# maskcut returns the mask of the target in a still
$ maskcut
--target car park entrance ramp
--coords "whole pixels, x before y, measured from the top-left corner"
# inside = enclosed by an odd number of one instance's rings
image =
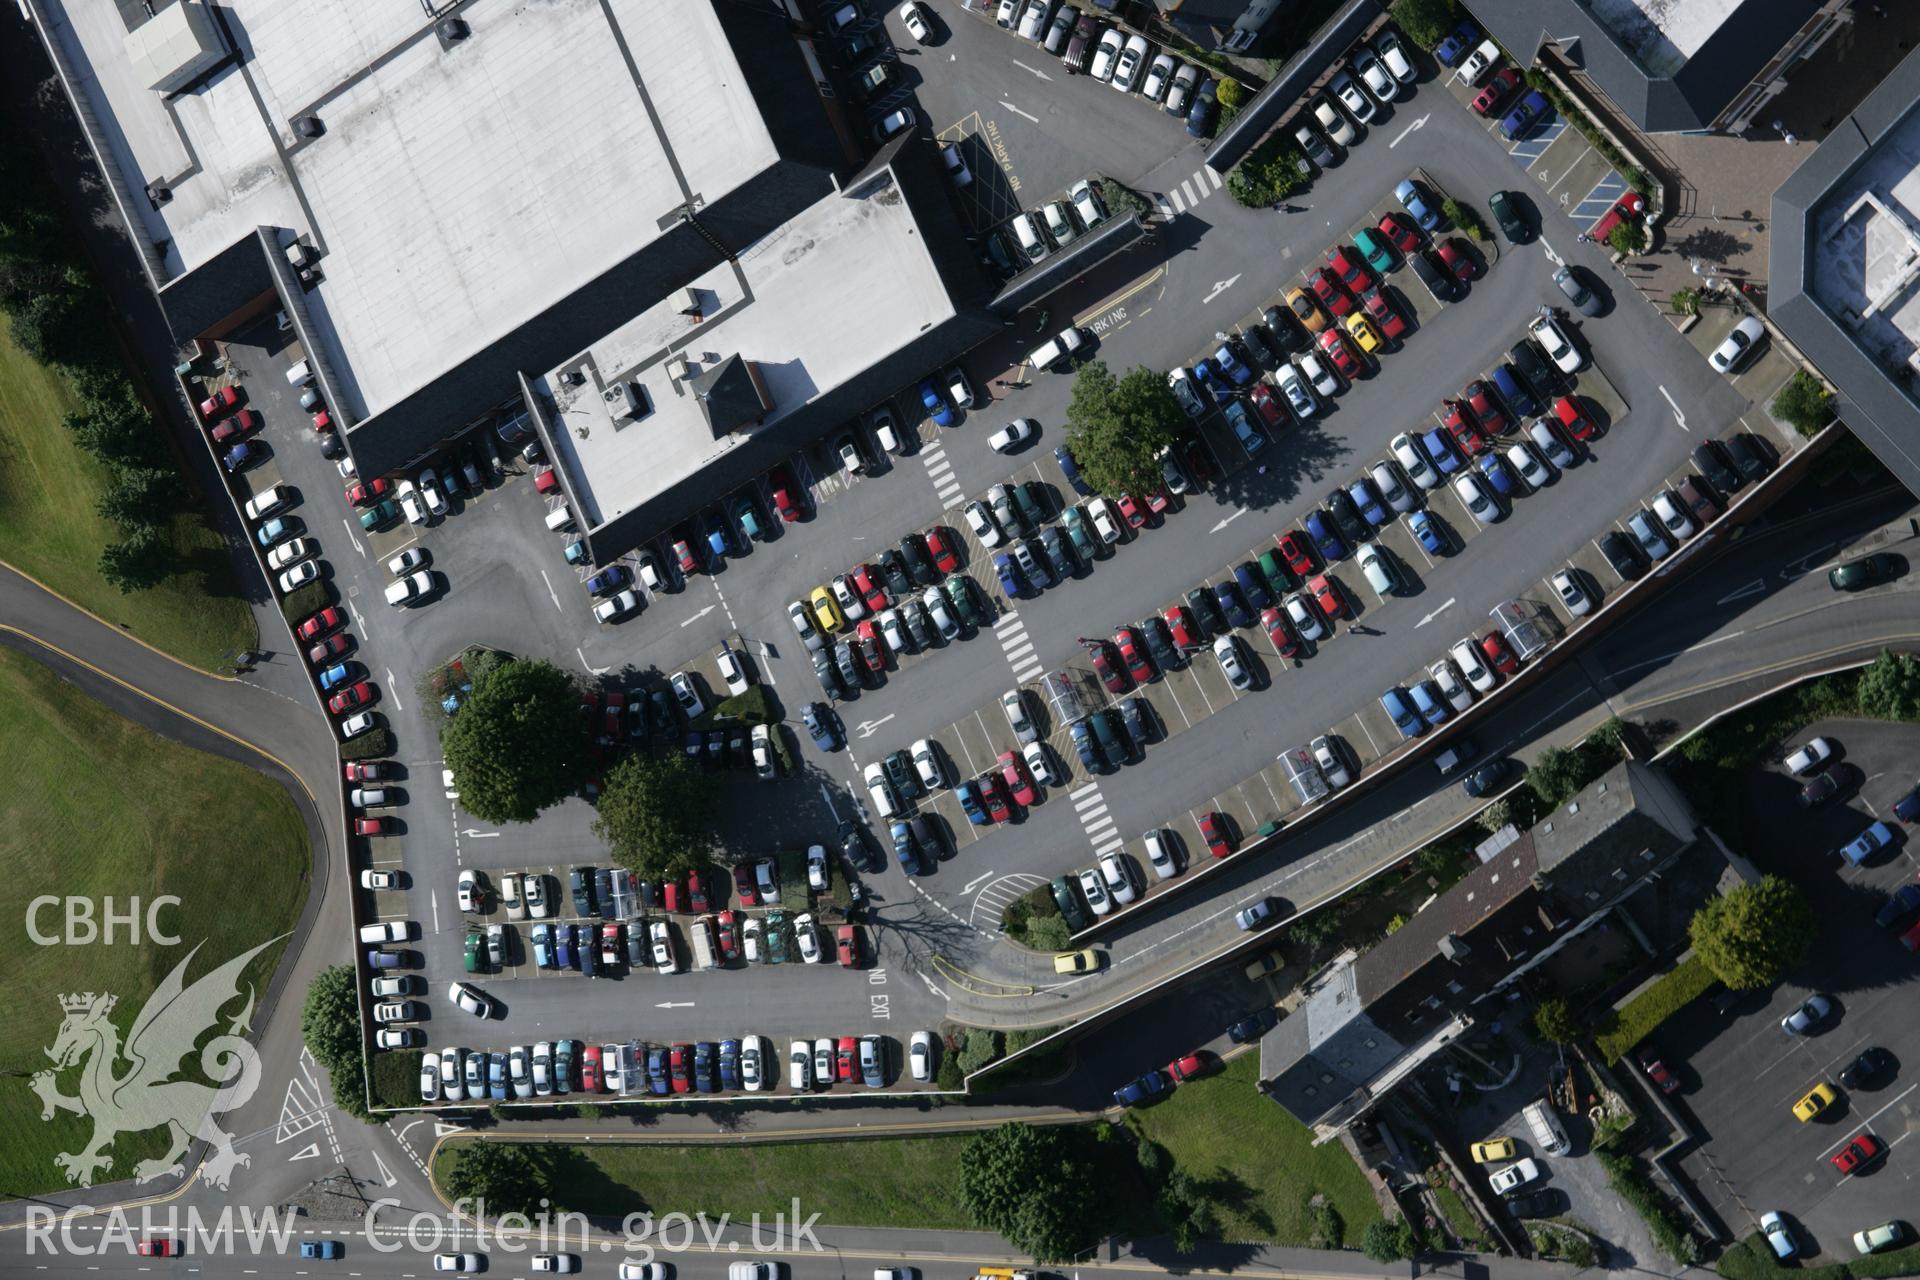
[[[1558,634],[1558,625],[1552,615],[1531,601],[1508,600],[1495,606],[1490,615],[1521,662],[1528,662],[1551,647]]]

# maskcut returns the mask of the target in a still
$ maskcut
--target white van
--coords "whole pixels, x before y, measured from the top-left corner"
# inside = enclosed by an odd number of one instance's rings
[[[1028,364],[1034,367],[1056,372],[1069,368],[1072,359],[1086,348],[1087,340],[1080,328],[1076,326],[1064,330],[1046,343],[1030,352],[1027,359]]]
[[[408,941],[410,924],[405,921],[389,921],[363,925],[359,931],[359,938],[362,943],[371,943],[375,944]]]
[[[1537,1150],[1556,1156],[1565,1156],[1571,1149],[1571,1145],[1558,1117],[1551,1104],[1544,1100],[1536,1100],[1523,1107],[1522,1116],[1533,1144]]]
[[[286,378],[290,385],[296,387],[302,386],[310,382],[313,376],[309,361],[303,359],[289,368],[286,373]]]
[[[574,529],[574,519],[569,507],[562,503],[547,513],[545,520],[545,525],[549,531],[562,531]]]
[[[889,453],[898,455],[904,452],[903,446],[890,414],[881,414],[874,417],[872,427],[875,438],[882,448]]]

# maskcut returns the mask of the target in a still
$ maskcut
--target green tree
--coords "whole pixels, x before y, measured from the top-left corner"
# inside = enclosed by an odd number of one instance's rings
[[[1410,39],[1424,49],[1430,50],[1461,21],[1457,0],[1394,0],[1390,7],[1393,18]]]
[[[1720,981],[1733,990],[1769,987],[1806,955],[1818,930],[1814,911],[1796,886],[1782,878],[1769,874],[1756,884],[1743,884],[1714,899],[1696,912],[1689,924],[1689,936],[1695,952]]]
[[[1552,747],[1545,750],[1528,769],[1528,781],[1545,806],[1552,808],[1570,798],[1593,780],[1595,773],[1594,765],[1581,749]]]
[[[1535,1006],[1532,1016],[1533,1029],[1542,1040],[1556,1044],[1570,1044],[1579,1039],[1583,1029],[1566,998],[1556,995],[1545,998]]]
[[[1197,1248],[1202,1237],[1217,1231],[1217,1219],[1206,1187],[1186,1171],[1176,1168],[1169,1174],[1158,1195],[1158,1205],[1163,1219],[1167,1222],[1172,1243],[1179,1253],[1191,1253]]]
[[[1216,99],[1220,107],[1225,110],[1236,110],[1244,104],[1247,96],[1245,86],[1232,76],[1221,76],[1217,84],[1216,91]]]
[[[1627,220],[1622,220],[1609,230],[1606,240],[1608,247],[1618,254],[1631,254],[1637,251],[1640,245],[1640,236],[1637,227]]]
[[[301,1026],[303,1039],[310,1053],[328,1074],[335,1106],[362,1120],[370,1119],[365,1105],[364,1054],[358,1009],[354,969],[348,965],[337,965],[321,970],[311,983],[303,1004]]]
[[[1861,675],[1857,689],[1858,706],[1863,714],[1883,719],[1909,721],[1920,719],[1920,660],[1909,654],[1896,654],[1884,649]]]
[[[1157,453],[1172,444],[1176,430],[1184,423],[1184,415],[1166,383],[1164,375],[1144,367],[1134,367],[1116,381],[1102,361],[1093,361],[1079,368],[1066,415],[1069,430],[1066,441],[1090,487],[1111,498],[1123,493],[1144,494],[1162,486],[1163,478]]]
[[[489,823],[531,822],[541,810],[572,794],[586,773],[588,745],[580,720],[578,685],[570,675],[545,660],[513,659],[476,680],[464,708],[441,730],[441,746],[446,765],[460,779],[462,807]]]
[[[1813,436],[1832,420],[1834,396],[1805,370],[1798,370],[1771,402],[1772,415],[1791,424],[1804,436]]]
[[[592,830],[606,842],[613,856],[642,879],[658,880],[678,877],[702,863],[709,848],[718,807],[716,778],[693,764],[685,754],[676,750],[660,755],[633,753],[620,760],[607,775]]]
[[[1307,179],[1301,171],[1302,153],[1285,134],[1276,133],[1264,141],[1228,174],[1227,185],[1230,196],[1243,206],[1259,208],[1272,206],[1306,184]]]
[[[173,472],[153,467],[130,466],[116,468],[113,478],[98,500],[96,510],[101,517],[124,528],[164,524],[179,496],[178,478]]]
[[[553,1202],[554,1183],[535,1149],[525,1144],[496,1142],[485,1139],[455,1143],[441,1186],[453,1201],[470,1200],[476,1202],[475,1211],[492,1218],[504,1213],[538,1214],[544,1208],[557,1212],[566,1207]],[[543,1198],[550,1202],[545,1207],[540,1203]]]
[[[1366,1257],[1376,1262],[1386,1263],[1412,1257],[1417,1248],[1417,1240],[1410,1225],[1403,1220],[1392,1221],[1378,1220],[1369,1224],[1362,1235],[1361,1248]]]
[[[1078,1135],[1061,1129],[1009,1123],[974,1136],[961,1151],[957,1181],[962,1200],[980,1227],[998,1232],[1017,1250],[1028,1253],[1041,1263],[1064,1261],[1085,1250],[1101,1232],[1100,1178]]]
[[[1700,295],[1698,290],[1690,287],[1684,287],[1674,291],[1669,300],[1676,314],[1686,317],[1691,317],[1699,314],[1700,304]]]
[[[1071,944],[1071,932],[1064,919],[1058,913],[1050,916],[1037,916],[1030,919],[1025,934],[1027,943],[1037,950],[1056,951],[1065,950]]]
[[[152,526],[134,528],[122,541],[110,544],[102,549],[98,567],[102,577],[126,595],[156,586],[172,572],[173,551]]]

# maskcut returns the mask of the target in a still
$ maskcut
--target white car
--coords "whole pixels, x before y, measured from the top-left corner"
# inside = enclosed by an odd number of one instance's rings
[[[1676,541],[1683,541],[1695,533],[1696,527],[1685,509],[1671,492],[1663,490],[1652,499],[1651,508],[1653,512]]]
[[[683,672],[675,671],[670,678],[670,687],[684,715],[689,719],[694,719],[704,714],[706,710],[704,702],[690,678]]]
[[[547,881],[544,875],[537,873],[528,873],[524,881],[527,915],[535,920],[547,918],[553,914],[552,904],[547,893]]]
[[[1185,367],[1177,367],[1169,371],[1167,377],[1169,389],[1190,418],[1201,418],[1207,411],[1208,405],[1194,385],[1190,370]]]
[[[1463,471],[1453,478],[1452,487],[1455,494],[1476,520],[1483,525],[1499,522],[1504,513],[1488,491],[1487,487],[1477,472]]]
[[[302,537],[296,537],[272,549],[267,556],[267,563],[271,569],[282,570],[316,554],[318,549],[316,544]]]
[[[1799,777],[1804,776],[1833,758],[1837,752],[1836,746],[1830,738],[1822,736],[1813,739],[1787,756],[1784,763],[1789,776]]]
[[[679,973],[679,963],[669,923],[662,920],[654,920],[649,926],[650,948],[657,974],[672,975]]]
[[[1012,27],[1015,23],[1020,0],[999,0],[996,18],[997,24],[1002,27]]]
[[[1538,450],[1555,466],[1563,471],[1578,465],[1579,457],[1573,450],[1544,419],[1535,419],[1528,427],[1528,435]]]
[[[462,1011],[482,1019],[488,1018],[491,1013],[490,1002],[469,984],[458,982],[449,983],[447,994],[449,1001]]]
[[[1628,517],[1627,529],[1650,560],[1657,562],[1673,552],[1674,546],[1656,524],[1653,518],[1646,511],[1637,511]]]
[[[431,593],[434,583],[432,572],[421,570],[388,584],[384,593],[387,603],[396,607],[405,605]]]
[[[1301,373],[1308,379],[1316,393],[1329,401],[1341,391],[1341,384],[1325,361],[1316,353],[1308,352],[1296,358]]]
[[[1476,47],[1460,64],[1455,73],[1458,78],[1469,84],[1477,84],[1502,56],[1497,42],[1489,38]]]
[[[899,609],[890,608],[876,615],[876,622],[889,649],[896,654],[903,654],[910,651],[907,634],[901,620]]]
[[[480,1256],[472,1253],[441,1253],[433,1256],[433,1270],[437,1272],[450,1272],[466,1274],[479,1272],[480,1267]]]
[[[1118,28],[1109,28],[1102,34],[1088,67],[1088,76],[1097,81],[1108,82],[1112,80],[1116,63],[1125,42],[1124,34]]]
[[[1400,94],[1400,85],[1394,76],[1373,51],[1362,46],[1356,53],[1351,64],[1352,72],[1359,78],[1373,98],[1383,104],[1393,102]]]
[[[1554,572],[1548,581],[1561,603],[1573,617],[1581,617],[1591,612],[1593,605],[1592,598],[1570,568]]]
[[[402,510],[408,520],[415,525],[425,525],[428,520],[428,514],[413,481],[403,478],[396,488],[395,492]]]
[[[933,37],[933,32],[926,7],[917,0],[907,0],[898,11],[899,18],[915,41],[922,44],[928,43]]]
[[[988,442],[992,451],[1009,454],[1036,437],[1038,430],[1038,423],[1029,417],[1012,421],[1005,427],[990,436]]]
[[[392,557],[385,563],[390,574],[396,577],[400,577],[426,567],[430,559],[430,553],[424,547],[410,547]]]
[[[1791,1260],[1797,1253],[1797,1243],[1790,1228],[1779,1211],[1770,1211],[1760,1216],[1759,1225],[1776,1257],[1782,1260]]]
[[[1335,73],[1329,83],[1328,88],[1361,124],[1371,123],[1378,111],[1374,102],[1347,71],[1342,70]]]
[[[1245,691],[1251,689],[1253,682],[1252,673],[1243,660],[1240,650],[1238,637],[1231,634],[1223,634],[1214,639],[1212,651],[1223,673],[1236,690]]]
[[[963,510],[963,516],[971,532],[988,548],[998,547],[1004,536],[984,503],[975,500],[968,503]]]
[[[1149,58],[1151,46],[1144,36],[1135,33],[1128,41],[1117,59],[1110,84],[1123,92],[1130,92],[1134,89]]]
[[[1036,741],[1024,744],[1022,752],[1023,757],[1036,782],[1043,786],[1060,786],[1063,780],[1055,771],[1045,745]]]
[[[1077,878],[1089,907],[1096,916],[1103,916],[1113,911],[1113,903],[1107,892],[1100,874],[1094,869],[1083,869],[1077,873]]]
[[[1385,553],[1375,544],[1370,542],[1360,544],[1355,557],[1364,577],[1375,594],[1383,599],[1396,593],[1400,585],[1397,573],[1387,559]]]
[[[794,918],[792,922],[797,948],[804,963],[811,964],[821,964],[826,958],[819,941],[815,917],[810,913],[802,913]]]
[[[1505,1195],[1541,1177],[1542,1171],[1536,1160],[1528,1158],[1520,1160],[1493,1173],[1490,1178],[1491,1186],[1496,1195]]]
[[[1099,858],[1099,868],[1108,890],[1117,904],[1125,905],[1135,901],[1136,893],[1127,864],[1118,853],[1109,853]]]
[[[1531,444],[1524,440],[1518,440],[1504,451],[1506,460],[1532,490],[1539,490],[1552,482],[1553,474],[1540,455]]]
[[[844,577],[835,576],[829,580],[828,586],[844,616],[851,624],[866,616],[867,609],[862,597]]]
[[[1080,233],[1067,202],[1063,200],[1057,200],[1042,206],[1039,215],[1046,228],[1048,235],[1057,247],[1064,248],[1077,239]]]
[[[1417,73],[1395,32],[1387,30],[1374,40],[1374,49],[1393,76],[1402,83],[1410,83],[1417,78]]]
[[[796,1040],[791,1042],[790,1055],[790,1088],[798,1093],[812,1089],[812,1060],[811,1043],[806,1040]]]
[[[1328,634],[1323,612],[1315,605],[1308,603],[1298,592],[1285,597],[1284,609],[1295,630],[1305,639],[1317,641],[1325,638]]]
[[[637,558],[637,578],[650,591],[657,593],[663,592],[669,589],[669,580],[662,570],[659,563],[651,552],[642,551]]]
[[[458,874],[456,886],[456,898],[458,910],[462,912],[475,912],[481,909],[482,896],[476,871],[470,868],[463,868]]]
[[[1044,49],[1048,52],[1056,55],[1060,54],[1079,18],[1079,12],[1070,5],[1062,5],[1054,16],[1042,43]]]
[[[1303,418],[1310,417],[1320,412],[1320,402],[1299,370],[1292,362],[1281,364],[1274,372],[1276,382],[1297,416]]]
[[[260,520],[288,506],[293,500],[293,491],[285,484],[276,484],[247,501],[244,505],[244,511],[250,520]]]
[[[1565,331],[1550,313],[1542,313],[1528,323],[1529,334],[1538,342],[1555,365],[1564,373],[1574,373],[1584,366],[1584,359],[1578,349],[1574,347]]]
[[[641,604],[639,596],[631,589],[619,591],[614,595],[595,604],[592,613],[597,623],[608,624],[616,621],[638,610]]]
[[[1201,72],[1197,63],[1182,64],[1174,74],[1164,100],[1164,110],[1170,115],[1184,118],[1190,105],[1191,95],[1200,78]]]
[[[826,848],[821,845],[811,845],[806,852],[807,876],[810,888],[818,892],[825,892],[830,889],[831,871]]]
[[[914,767],[923,787],[930,793],[944,789],[946,781],[938,755],[929,739],[915,740],[910,749]]]
[[[576,1273],[579,1269],[579,1258],[574,1254],[535,1254],[530,1257],[531,1270],[535,1272],[552,1273]]]
[[[941,148],[940,155],[949,177],[956,188],[964,188],[972,183],[972,175],[962,154],[958,143],[948,143]]]
[[[1068,190],[1068,198],[1081,226],[1089,230],[1105,220],[1108,215],[1103,203],[1089,180],[1083,179]]]
[[[823,650],[827,642],[820,632],[810,610],[804,602],[793,601],[788,604],[788,614],[790,622],[804,646],[811,650]]]
[[[1089,500],[1086,505],[1087,512],[1096,534],[1103,543],[1110,545],[1118,543],[1122,537],[1121,522],[1112,501],[1102,495]]]
[[[865,767],[863,778],[876,811],[881,818],[886,819],[893,817],[899,807],[891,786],[880,763],[875,761]]]
[[[1471,687],[1465,683],[1451,659],[1443,657],[1431,665],[1428,670],[1431,680],[1443,697],[1455,711],[1465,711],[1474,703],[1475,695]]]
[[[1324,133],[1338,146],[1351,147],[1358,136],[1353,126],[1323,94],[1315,98],[1312,107],[1312,113]]]
[[[772,742],[772,729],[768,724],[754,725],[751,735],[751,756],[756,774],[761,780],[771,781],[777,778],[778,768]]]
[[[821,1037],[814,1040],[814,1073],[821,1087],[830,1087],[835,1078],[834,1065],[836,1046],[835,1038],[830,1037]]]
[[[908,1055],[909,1070],[913,1079],[922,1082],[932,1081],[934,1073],[934,1042],[931,1033],[923,1030],[915,1032],[911,1037]]]
[[[319,573],[317,562],[313,560],[304,560],[279,575],[278,582],[283,593],[290,593],[307,584],[317,580]]]
[[[1021,691],[1015,689],[1004,692],[1000,701],[1010,727],[1021,744],[1036,742],[1040,737],[1038,729],[1029,715]]]
[[[931,622],[945,640],[952,641],[960,638],[962,631],[960,624],[950,609],[948,600],[939,587],[930,586],[925,589],[920,598],[920,602]]]
[[[431,518],[442,516],[447,512],[447,502],[435,471],[428,469],[422,472],[418,479],[418,490]]]
[[[1147,861],[1158,879],[1167,880],[1178,874],[1178,869],[1167,838],[1167,833],[1158,828],[1143,833],[1142,840]]]
[[[758,1092],[771,1087],[774,1079],[768,1075],[770,1067],[777,1072],[777,1065],[771,1062],[771,1046],[764,1036],[748,1035],[741,1039],[740,1066],[743,1088],[748,1091]]]
[[[749,964],[759,963],[762,958],[762,940],[763,924],[760,917],[749,915],[742,926],[741,942],[744,959]]]
[[[949,368],[943,376],[948,394],[955,406],[962,409],[969,409],[975,407],[976,399],[970,382],[961,368],[955,366]]]
[[[1022,38],[1037,43],[1044,37],[1047,22],[1053,5],[1053,0],[1027,0],[1017,23],[1017,32]]]
[[[738,695],[747,691],[751,683],[747,676],[743,660],[740,653],[723,644],[718,653],[716,659],[718,670],[731,695]]]
[[[1831,1015],[1833,1006],[1829,998],[1821,994],[1809,995],[1806,1001],[1781,1021],[1782,1031],[1790,1035],[1805,1035],[1822,1023]],[[1808,747],[1828,740],[1818,739]]]
[[[1475,691],[1485,693],[1495,688],[1499,677],[1485,664],[1478,648],[1470,637],[1455,643],[1449,648],[1448,655],[1461,674]]]
[[[1169,54],[1163,52],[1153,60],[1142,83],[1140,92],[1143,97],[1151,101],[1158,102],[1163,98],[1177,65],[1176,60]]]
[[[1739,368],[1757,351],[1759,343],[1765,332],[1764,325],[1757,317],[1747,316],[1741,320],[1709,357],[1713,367],[1724,374],[1730,374]]]
[[[1321,773],[1330,786],[1336,789],[1343,788],[1351,783],[1351,774],[1341,753],[1330,736],[1322,735],[1311,741],[1308,749]]]
[[[342,720],[339,727],[343,739],[350,739],[370,731],[378,726],[373,712],[367,711],[360,711]]]
[[[383,1050],[394,1050],[415,1047],[424,1044],[424,1034],[420,1029],[411,1027],[383,1028],[377,1030],[375,1035],[376,1047]],[[423,1100],[432,1101],[432,1097]]]

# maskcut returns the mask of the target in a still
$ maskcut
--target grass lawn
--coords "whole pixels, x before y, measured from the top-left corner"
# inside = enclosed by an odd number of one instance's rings
[[[958,1197],[953,1170],[969,1135],[919,1138],[716,1147],[633,1146],[547,1149],[555,1164],[552,1196],[570,1210],[619,1216],[634,1212],[706,1214],[710,1220],[729,1213],[736,1222],[758,1218],[770,1226],[776,1213],[792,1215],[794,1196],[800,1196],[803,1218],[818,1211],[824,1223],[847,1226],[912,1226],[937,1229],[972,1229],[973,1222]],[[443,1147],[436,1162],[436,1175],[443,1173],[451,1148]]]
[[[1357,1244],[1366,1226],[1381,1215],[1365,1177],[1338,1141],[1313,1147],[1309,1130],[1256,1090],[1257,1053],[1246,1053],[1233,1060],[1221,1074],[1179,1086],[1166,1102],[1130,1114],[1130,1124],[1171,1151],[1177,1166],[1204,1181],[1222,1183],[1214,1199],[1224,1240],[1261,1241],[1284,1245],[1305,1245],[1311,1237],[1307,1203],[1314,1194],[1324,1195],[1343,1221],[1345,1243]]]
[[[66,1186],[54,1154],[81,1150],[92,1135],[92,1121],[64,1111],[45,1124],[27,1077],[51,1065],[43,1050],[54,1043],[63,1017],[60,996],[97,991],[119,997],[111,1019],[124,1036],[158,982],[202,942],[187,981],[292,927],[307,895],[309,856],[305,830],[294,805],[277,786],[242,766],[167,741],[118,716],[24,656],[0,648],[0,754],[8,774],[0,802],[0,914],[24,934],[30,900],[42,895],[91,898],[100,923],[109,897],[118,913],[166,894],[182,900],[155,921],[179,946],[128,945],[124,925],[111,944],[33,946],[24,935],[0,952],[0,1024],[9,1030],[0,1045],[0,1134],[0,1184],[16,1197]],[[121,1139],[98,1183],[129,1176],[134,1160],[162,1153],[167,1143],[157,1133]],[[258,994],[283,949],[276,944],[255,960],[249,975]],[[42,935],[64,933],[63,908],[42,909],[34,921]],[[77,1094],[78,1067],[60,1075],[61,1093]]]
[[[172,534],[175,551],[189,568],[149,591],[127,596],[101,578],[96,568],[101,548],[119,538],[117,527],[95,514],[96,500],[105,487],[107,470],[74,442],[62,420],[79,407],[61,375],[29,359],[12,343],[5,318],[0,315],[0,557],[80,605],[168,653],[207,670],[221,665],[223,651],[255,645],[257,637],[251,614],[236,589],[221,538],[194,512],[175,518]]]

